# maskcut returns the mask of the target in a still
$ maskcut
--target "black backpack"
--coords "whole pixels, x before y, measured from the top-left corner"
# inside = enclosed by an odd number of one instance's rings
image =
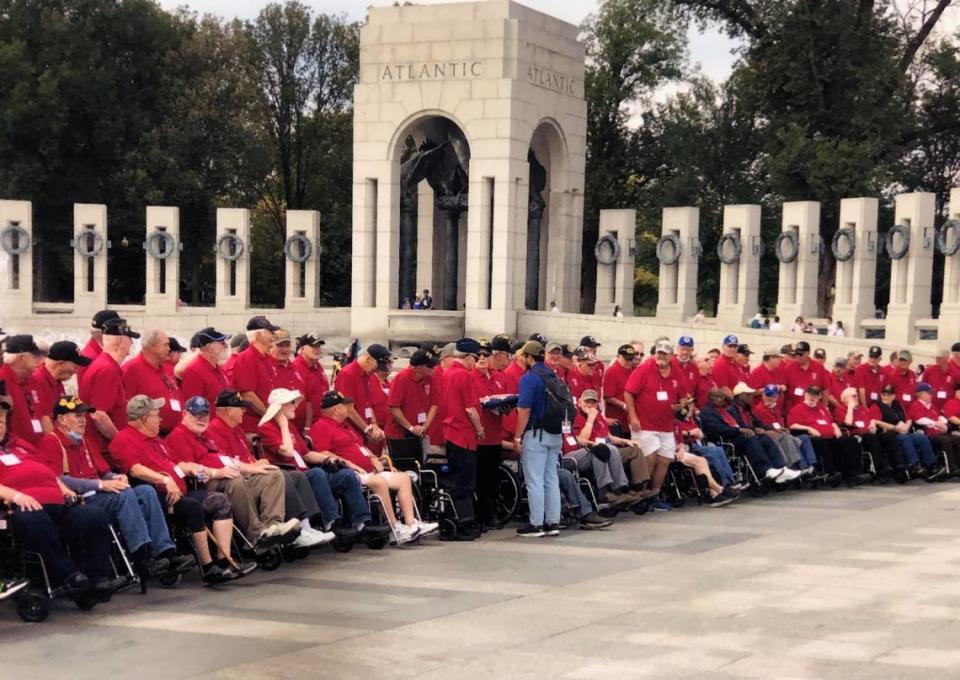
[[[576,410],[573,398],[568,386],[553,373],[538,363],[531,368],[532,372],[541,378],[545,386],[545,405],[542,417],[533,425],[532,429],[541,429],[550,434],[561,434],[564,421],[572,425]]]

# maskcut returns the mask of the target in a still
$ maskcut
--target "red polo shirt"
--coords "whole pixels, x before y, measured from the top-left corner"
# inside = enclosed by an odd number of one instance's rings
[[[258,428],[257,432],[261,437],[261,443],[264,457],[271,463],[280,466],[294,466],[302,471],[308,467],[302,457],[307,454],[310,450],[300,433],[291,424],[289,428],[294,449],[301,458],[285,456],[279,452],[279,448],[282,444],[282,438],[279,427],[275,421],[271,420]]]
[[[605,400],[608,397],[624,401],[623,393],[628,379],[634,368],[626,368],[615,359],[604,373],[602,389],[602,396]],[[617,406],[606,403],[604,413],[607,417],[617,420],[625,431],[629,430],[629,420],[626,410]]]
[[[165,442],[160,437],[149,437],[132,427],[127,427],[118,432],[117,436],[110,442],[109,453],[125,474],[129,474],[132,467],[137,464],[143,465],[155,472],[168,475],[175,482],[182,493],[187,491],[183,473],[174,463],[174,459]],[[163,490],[163,486],[155,485],[158,489]]]
[[[771,370],[762,363],[751,371],[748,382],[749,386],[756,390],[762,390],[767,384],[786,385],[785,373],[782,365],[778,366],[776,370]],[[783,411],[785,404],[785,396],[782,391],[778,397],[777,406],[780,411]],[[754,402],[759,404],[763,399],[759,395]]]
[[[311,426],[310,436],[317,450],[329,452],[347,460],[368,472],[374,472],[372,460],[364,451],[363,445],[355,429],[346,421],[339,423],[335,420],[327,416],[322,416]]]
[[[154,367],[146,359],[142,353],[124,363],[121,368],[125,391],[131,397],[139,394],[143,394],[153,399],[162,398],[166,401],[160,410],[161,424],[161,432],[169,432],[181,422],[183,406],[183,399],[176,381],[165,371],[164,364]]]
[[[842,427],[847,427],[851,434],[867,434],[872,420],[882,420],[882,416],[879,412],[879,408],[875,404],[868,408],[860,404],[855,407],[852,425],[846,425],[845,420],[849,406],[840,403],[834,411],[834,418],[836,423]]]
[[[780,430],[784,429],[784,423],[779,402],[771,409],[762,398],[751,406],[751,414],[767,428],[765,429]]]
[[[107,414],[118,431],[127,427],[126,408],[128,399],[125,391],[121,367],[110,354],[103,351],[88,368],[79,384],[79,397],[84,402]],[[92,431],[102,450],[107,447],[108,441],[100,435],[92,421],[88,419],[88,431]]]
[[[38,448],[37,458],[43,462],[57,475],[66,473],[73,477],[84,479],[99,479],[112,470],[103,458],[96,440],[87,432],[80,443],[75,443],[57,427],[53,432],[44,435]]]
[[[409,366],[399,372],[392,382],[388,403],[389,407],[399,408],[409,423],[415,426],[425,424],[431,403],[432,376],[428,375],[417,381],[414,376],[414,367]],[[387,420],[385,432],[388,438],[395,439],[401,439],[407,436],[408,432],[401,427],[392,416]]]
[[[214,415],[205,434],[211,439],[222,452],[242,462],[251,464],[256,462],[252,449],[242,426],[232,428],[219,418]]]
[[[491,410],[484,408],[478,402],[478,410],[484,430],[484,436],[482,440],[478,441],[478,445],[491,446],[499,446],[502,441],[502,417]],[[474,380],[477,400],[494,395],[504,394],[505,385],[500,371],[489,370],[489,376],[484,376],[479,370],[473,369],[470,373]]]
[[[228,456],[206,432],[202,435],[198,435],[190,431],[182,422],[164,440],[175,461],[196,463],[211,468],[224,468],[233,456]],[[222,460],[221,455],[228,460]]]
[[[682,396],[695,396],[696,386],[699,380],[699,369],[697,368],[696,361],[692,358],[686,362],[681,362],[677,355],[672,358],[672,365],[680,374],[683,378],[682,392]]]
[[[455,360],[443,374],[443,383],[442,394],[444,415],[443,428],[444,441],[475,452],[478,443],[475,429],[466,414],[466,408],[472,407],[479,408],[474,379],[459,360]]]
[[[827,374],[827,388],[832,396],[839,402],[843,391],[849,387],[853,387],[851,379],[848,373],[845,370],[839,378],[834,372]]]
[[[355,409],[361,418],[368,423],[375,423],[375,414],[373,406],[373,396],[371,392],[371,383],[368,374],[364,372],[358,361],[353,361],[341,370],[336,377],[334,384],[337,391],[353,400]]]
[[[811,427],[818,431],[823,438],[835,438],[835,433],[833,427],[833,419],[825,406],[820,402],[814,407],[808,406],[805,402],[801,401],[793,406],[788,413],[787,421],[790,426],[798,424]]]
[[[389,419],[390,421],[389,412],[388,401],[390,389],[390,383],[382,381],[379,375],[375,373],[369,376],[371,401],[372,407],[374,411],[374,416],[378,424],[383,428]]]
[[[701,409],[706,405],[709,391],[718,387],[718,386],[711,376],[709,375],[700,375],[695,392],[695,402],[697,407]]]
[[[946,402],[954,398],[955,384],[954,376],[947,370],[943,370],[935,364],[926,368],[922,376],[922,381],[930,384],[933,389],[933,402],[938,408],[942,409]]]
[[[52,410],[57,401],[66,394],[64,385],[51,374],[45,365],[41,363],[31,376],[29,382],[32,391],[35,391],[34,400],[34,418],[45,416],[52,417]]]
[[[442,394],[444,369],[438,365],[433,372],[431,384],[430,405],[437,407],[436,413],[429,429],[427,433],[429,441],[436,445],[440,445],[444,442],[443,429],[443,421],[445,416],[443,412],[443,401]],[[514,409],[510,414],[515,422],[516,417]]]
[[[785,397],[787,411],[791,410],[795,405],[803,401],[805,390],[810,386],[817,386],[825,390],[827,386],[826,379],[827,373],[823,366],[817,362],[810,360],[806,368],[802,367],[799,361],[792,362],[784,372],[787,388]]]
[[[905,407],[907,417],[915,423],[920,419],[927,418],[937,422],[941,416],[939,409],[932,403],[928,405],[923,403],[916,399],[908,408]],[[932,436],[943,434],[931,427],[921,426],[926,434]]]
[[[240,392],[254,392],[266,408],[270,392],[273,388],[275,376],[275,363],[272,357],[268,354],[261,352],[252,344],[238,354],[233,369],[233,384],[235,389]],[[260,417],[249,408],[244,415],[243,425],[245,432],[257,432]]]
[[[221,367],[213,365],[203,356],[198,354],[184,368],[180,390],[182,396],[185,401],[194,396],[201,396],[207,399],[210,404],[214,404],[220,392],[230,388],[230,384],[225,373]]]
[[[872,366],[867,363],[863,363],[855,370],[853,386],[865,391],[865,400],[867,404],[872,404],[880,401],[881,392],[884,385],[884,377],[883,372],[880,366]]]
[[[893,386],[896,392],[896,397],[906,409],[911,404],[916,401],[916,388],[917,382],[915,372],[909,368],[904,372],[896,368],[889,368],[885,373],[884,382]]]
[[[956,417],[960,417],[960,399],[955,398],[951,398],[942,406],[941,413],[948,419]]]
[[[64,505],[64,499],[57,481],[59,475],[50,470],[37,456],[36,451],[29,443],[12,435],[8,435],[4,444],[0,445],[0,484],[32,497],[40,503],[46,505]]]
[[[292,368],[298,373],[303,385],[304,399],[298,407],[296,415],[296,423],[299,430],[303,429],[305,425],[307,403],[311,404],[314,420],[318,417],[323,394],[330,389],[328,380],[323,365],[319,361],[315,366],[311,366],[302,355],[298,355],[291,363]]]
[[[739,381],[744,381],[744,372],[741,366],[737,364],[735,359],[721,354],[714,362],[711,368],[710,374],[713,380],[719,388],[729,388],[731,391]],[[749,374],[747,374],[747,379],[749,378]]]
[[[682,388],[683,377],[671,365],[667,376],[661,375],[660,370],[655,361],[646,361],[633,371],[626,384],[625,390],[634,396],[636,412],[642,429],[663,433],[673,433],[675,416],[672,406],[678,403]]]
[[[602,383],[603,377],[597,369],[598,364],[594,364],[593,374],[587,375],[582,373],[578,367],[575,367],[568,372],[566,376],[566,382],[571,393],[574,399],[578,400],[584,391],[588,389],[594,389],[599,395],[602,391]]]
[[[13,410],[8,413],[7,426],[10,433],[34,446],[38,444],[43,433],[39,418],[33,415],[35,407],[32,403],[34,395],[30,392],[29,376],[20,380],[9,365],[3,365],[0,369],[0,379],[5,381],[7,395],[11,398],[13,405]]]
[[[91,364],[103,351],[102,345],[96,341],[92,336],[80,351],[81,355],[91,359]],[[89,369],[89,365],[87,366],[78,366],[77,375],[78,384],[85,372]]]

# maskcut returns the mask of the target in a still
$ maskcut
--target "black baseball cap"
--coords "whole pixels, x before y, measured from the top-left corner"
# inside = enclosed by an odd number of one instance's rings
[[[955,342],[951,347],[951,352],[960,352],[960,342]]]
[[[826,357],[826,351],[822,348],[817,348],[814,352],[813,356],[816,358],[821,359],[825,359]]]
[[[736,353],[741,355],[748,356],[752,355],[753,351],[749,347],[748,345],[744,344],[740,344],[737,347]]]
[[[382,369],[386,368],[389,363],[394,358],[389,349],[382,345],[378,344],[372,344],[367,347],[367,353],[378,362],[378,367]]]
[[[881,358],[883,354],[882,348],[878,346],[870,346],[868,353],[869,358]]]
[[[302,335],[296,338],[297,348],[298,350],[305,346],[318,347],[325,345],[325,340],[321,339],[317,334],[311,332]]]
[[[510,352],[512,349],[510,339],[506,334],[498,334],[493,337],[490,342],[490,346],[492,350],[497,351]]]
[[[819,386],[811,385],[806,388],[805,392],[812,395],[816,395],[818,396],[822,394],[822,390]]]
[[[798,341],[794,346],[794,353],[799,354],[809,352],[811,348],[807,341]]]
[[[136,339],[141,337],[140,334],[132,330],[129,326],[126,320],[118,317],[105,321],[102,327],[102,331],[104,335],[117,336],[124,336]]]
[[[113,310],[104,309],[99,311],[93,316],[91,326],[95,330],[102,330],[103,324],[108,320],[120,318],[118,313]]]
[[[570,345],[566,343],[562,345],[561,352],[562,356],[566,358],[572,358],[575,354],[575,349]]]
[[[51,344],[47,357],[56,361],[68,361],[81,366],[88,366],[93,360],[79,353],[77,345],[69,341],[59,341]]]
[[[228,408],[230,407],[245,408],[252,406],[251,402],[242,399],[238,391],[230,389],[232,390],[222,390],[218,395],[215,404],[216,408]]]
[[[335,390],[331,390],[324,393],[321,399],[321,408],[324,409],[331,408],[337,405],[343,404],[348,405],[353,403],[353,400],[339,392]]]
[[[217,330],[213,327],[207,327],[202,329],[192,336],[190,343],[191,348],[199,348],[215,342],[226,342],[230,335],[222,333]]]
[[[11,335],[4,339],[3,344],[3,351],[12,354],[29,353],[39,355],[44,354],[36,344],[32,335]]]
[[[636,350],[632,345],[628,344],[624,344],[619,347],[616,353],[623,358],[632,360],[636,358],[638,354]]]
[[[183,347],[175,337],[169,336],[168,341],[169,348],[171,352],[177,352],[181,353],[189,351],[187,348]]]
[[[432,351],[425,349],[419,349],[413,353],[409,361],[409,365],[414,367],[425,366],[423,367],[433,368],[439,364],[439,359]]]
[[[579,346],[586,347],[595,348],[602,345],[596,339],[596,338],[590,335],[582,337],[580,341]]]
[[[52,413],[54,417],[72,413],[79,414],[96,412],[96,408],[83,402],[77,397],[68,395],[60,398],[54,405]]]
[[[542,345],[546,345],[547,339],[543,334],[539,333],[534,333],[530,335],[529,340],[537,342]]]
[[[456,352],[471,355],[477,355],[480,350],[480,343],[474,339],[470,338],[461,338],[455,342],[455,348]]]
[[[270,323],[266,316],[258,315],[251,318],[247,323],[246,330],[265,330],[275,332],[281,328]]]
[[[488,356],[492,354],[493,349],[489,340],[484,339],[480,339],[478,342],[479,353],[484,355],[484,353]]]

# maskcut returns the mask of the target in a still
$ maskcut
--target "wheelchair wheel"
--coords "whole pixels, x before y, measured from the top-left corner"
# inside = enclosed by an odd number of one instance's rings
[[[645,500],[636,504],[632,507],[632,511],[637,515],[640,516],[645,514],[649,511],[650,507],[648,502]]]
[[[257,556],[255,561],[262,570],[267,572],[274,571],[279,568],[284,558],[280,551],[276,549],[272,549],[258,555]]]
[[[339,553],[348,553],[353,549],[355,542],[352,538],[342,536],[338,534],[331,544],[334,550]]]
[[[498,469],[498,477],[495,516],[498,525],[503,526],[509,523],[514,517],[519,509],[521,498],[519,481],[516,475],[502,464]]]
[[[441,518],[439,521],[439,535],[441,540],[454,540],[457,534],[457,523],[453,520],[449,518]]]
[[[618,514],[619,510],[611,504],[607,504],[598,509],[598,513],[601,517],[610,519],[614,518]]]
[[[167,573],[158,577],[158,583],[160,587],[170,589],[178,585],[182,579],[182,574],[178,573]]]
[[[48,618],[50,610],[48,598],[34,591],[28,591],[18,597],[16,603],[17,613],[24,622],[42,622]]]
[[[99,594],[92,592],[88,592],[79,596],[75,601],[76,606],[83,611],[87,611],[92,610],[95,606],[103,601],[103,600]]]
[[[291,563],[297,560],[297,548],[290,545],[285,545],[280,548],[281,555],[284,562]]]

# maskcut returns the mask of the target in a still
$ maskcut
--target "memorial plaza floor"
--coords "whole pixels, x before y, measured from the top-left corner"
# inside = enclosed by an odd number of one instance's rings
[[[59,604],[45,624],[22,624],[8,602],[0,605],[0,678],[25,680],[130,677],[140,680],[200,677],[214,679],[329,678],[571,678],[725,679],[730,678],[960,678],[960,485],[914,483],[909,486],[866,487],[853,490],[787,492],[717,510],[689,507],[655,515],[621,517],[613,529],[592,532],[568,531],[556,539],[521,539],[505,529],[474,543],[427,542],[424,546],[375,552],[361,547],[344,556],[328,551],[270,573],[259,572],[235,586],[212,589],[191,583],[178,589],[118,594],[111,603],[86,614]]]

